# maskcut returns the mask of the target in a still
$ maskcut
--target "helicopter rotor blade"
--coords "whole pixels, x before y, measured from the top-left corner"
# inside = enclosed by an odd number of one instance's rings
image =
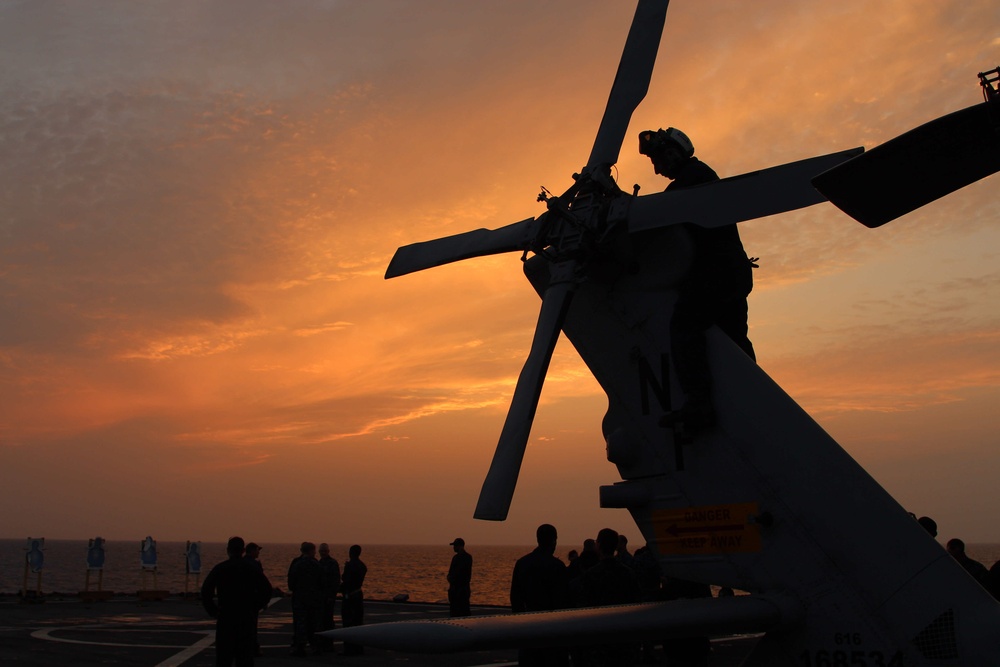
[[[541,218],[527,219],[492,230],[483,228],[424,242],[419,242],[398,248],[386,271],[385,278],[387,279],[442,265],[475,257],[526,250],[534,238]]]
[[[1000,170],[1000,99],[971,106],[930,121],[871,149],[863,155],[835,167],[815,178],[813,183],[835,206],[868,227],[875,228]]]
[[[864,149],[860,147],[826,155],[810,158],[683,189],[675,189],[635,198],[629,209],[628,228],[631,233],[681,223],[692,223],[702,227],[717,227],[794,210],[826,201],[826,197],[812,185],[812,178],[861,154]]]
[[[552,267],[553,277],[544,294],[538,320],[529,354],[519,376],[511,403],[490,468],[483,485],[474,515],[475,519],[501,521],[507,517],[546,373],[575,289],[576,261],[568,261]]]
[[[617,162],[620,151],[632,114],[647,92],[660,42],[669,0],[639,0],[609,98],[587,166],[611,165]]]

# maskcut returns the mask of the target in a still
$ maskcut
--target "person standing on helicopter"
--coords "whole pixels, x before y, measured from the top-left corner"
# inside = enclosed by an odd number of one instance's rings
[[[689,435],[714,425],[715,415],[711,400],[711,377],[708,365],[705,332],[715,324],[752,359],[757,360],[748,335],[748,313],[747,298],[753,287],[752,269],[756,266],[744,250],[736,224],[712,228],[704,228],[692,223],[684,223],[683,227],[692,240],[692,264],[678,286],[678,295],[670,325],[671,353],[679,382],[686,398],[681,408],[670,413],[664,419],[665,425],[682,427]],[[694,146],[685,134],[676,128],[642,131],[639,136],[639,152],[649,157],[656,173],[671,180],[667,190],[691,187],[720,180],[714,170],[694,156]]]

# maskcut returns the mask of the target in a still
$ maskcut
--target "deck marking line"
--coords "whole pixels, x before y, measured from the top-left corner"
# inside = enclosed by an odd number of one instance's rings
[[[188,660],[213,644],[215,640],[215,632],[211,631],[210,633],[206,633],[205,637],[173,656],[155,666],[156,667],[178,667]]]
[[[72,626],[57,628],[49,628],[37,630],[31,633],[31,637],[44,640],[73,644],[90,645],[114,647],[137,648],[168,648],[170,649],[187,648],[183,645],[165,645],[143,644],[77,640],[52,636],[50,633],[61,630],[75,630],[79,628]]]

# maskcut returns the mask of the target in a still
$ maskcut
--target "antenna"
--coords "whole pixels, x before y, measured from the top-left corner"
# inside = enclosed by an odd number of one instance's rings
[[[988,102],[992,102],[1000,98],[1000,92],[995,85],[1000,79],[1000,66],[995,69],[978,73],[978,77],[984,94],[984,99]]]

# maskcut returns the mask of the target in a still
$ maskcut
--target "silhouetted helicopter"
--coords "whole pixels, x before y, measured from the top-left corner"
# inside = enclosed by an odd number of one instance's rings
[[[688,444],[660,422],[683,400],[669,353],[670,321],[677,285],[690,261],[690,245],[680,222],[712,228],[831,201],[867,226],[877,226],[1000,169],[1000,107],[990,74],[981,76],[988,101],[928,123],[870,151],[857,148],[774,167],[694,187],[644,196],[621,191],[611,177],[632,113],[646,94],[669,1],[639,0],[602,122],[586,164],[563,195],[541,194],[547,212],[498,229],[484,229],[399,248],[385,275],[389,278],[459,260],[506,252],[521,252],[525,274],[543,300],[537,326],[475,513],[477,519],[506,519],[547,367],[560,331],[565,333],[609,397],[603,425],[608,457],[624,481],[600,488],[601,507],[628,509],[667,575],[740,589],[751,595],[533,614],[373,625],[334,631],[338,638],[397,650],[443,652],[487,648],[559,645],[739,632],[764,632],[746,661],[747,665],[886,667],[951,664],[992,664],[1000,654],[1000,606],[815,422],[716,327],[706,332],[716,423]]]

